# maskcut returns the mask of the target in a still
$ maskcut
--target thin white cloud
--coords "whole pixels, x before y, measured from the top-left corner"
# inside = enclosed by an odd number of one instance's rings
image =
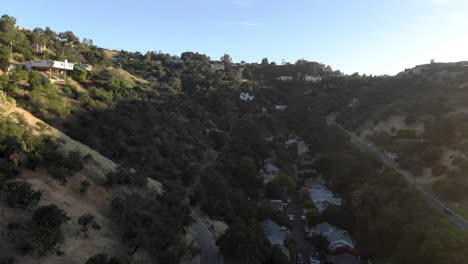
[[[249,6],[253,4],[255,2],[252,0],[235,0],[231,2],[233,3],[232,4],[239,6]]]

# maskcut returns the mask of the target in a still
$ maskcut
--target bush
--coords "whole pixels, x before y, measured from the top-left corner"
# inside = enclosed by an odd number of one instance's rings
[[[7,192],[6,201],[10,207],[17,207],[27,209],[28,207],[37,205],[41,197],[41,192],[32,190],[30,183],[23,181],[13,181],[6,184],[6,194]]]

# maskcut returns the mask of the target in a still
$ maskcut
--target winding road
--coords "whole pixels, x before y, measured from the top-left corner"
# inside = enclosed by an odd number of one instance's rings
[[[351,143],[360,149],[367,152],[372,153],[376,157],[383,163],[392,168],[401,175],[402,175],[404,179],[409,185],[413,185],[431,205],[440,210],[446,215],[450,223],[454,226],[463,230],[468,230],[468,221],[463,217],[451,209],[440,200],[424,190],[420,185],[414,184],[414,178],[411,173],[400,168],[398,164],[390,157],[378,148],[372,144],[357,136],[352,132],[347,130],[343,127],[335,122],[336,114],[332,114],[327,117],[327,124],[330,126],[336,126],[344,132],[350,137]]]
[[[192,231],[197,234],[197,240],[199,244],[201,250],[200,257],[200,264],[223,264],[223,256],[219,253],[219,249],[216,244],[216,240],[214,236],[207,225],[204,221],[202,216],[194,209],[192,209],[192,216],[195,221],[191,226]]]

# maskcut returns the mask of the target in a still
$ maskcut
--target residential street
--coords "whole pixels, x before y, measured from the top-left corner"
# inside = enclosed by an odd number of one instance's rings
[[[405,180],[409,185],[413,185],[414,183],[413,175],[407,171],[403,170],[399,166],[394,160],[372,144],[363,140],[357,136],[340,125],[336,123],[334,114],[327,117],[327,124],[336,126],[346,133],[351,138],[351,142],[357,147],[364,151],[372,153],[383,163],[392,168],[400,174],[402,175]],[[444,215],[446,215],[450,223],[456,227],[461,229],[468,230],[468,221],[447,206],[441,201],[435,197],[428,193],[418,185],[415,185],[415,187],[426,199],[429,203],[438,209],[441,210]],[[450,214],[445,213],[449,212]]]
[[[192,230],[197,234],[197,240],[199,244],[201,250],[200,257],[200,264],[223,264],[223,258],[219,251],[219,250],[216,244],[216,241],[208,227],[199,213],[192,209],[192,216],[196,222],[191,225]]]
[[[310,241],[306,240],[305,235],[305,221],[301,220],[302,210],[302,206],[299,200],[299,196],[297,190],[292,197],[293,201],[289,204],[287,209],[288,215],[293,215],[294,219],[292,222],[292,228],[291,232],[293,237],[296,242],[297,253],[302,253],[303,264],[309,263],[309,256],[315,256],[315,251]]]

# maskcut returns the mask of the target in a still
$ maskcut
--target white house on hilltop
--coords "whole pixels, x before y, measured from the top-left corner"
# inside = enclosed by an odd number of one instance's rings
[[[285,81],[291,81],[293,80],[293,76],[280,76],[276,79],[278,80]]]
[[[305,81],[312,82],[319,82],[321,81],[321,77],[317,77],[311,76],[306,75],[304,79]]]

